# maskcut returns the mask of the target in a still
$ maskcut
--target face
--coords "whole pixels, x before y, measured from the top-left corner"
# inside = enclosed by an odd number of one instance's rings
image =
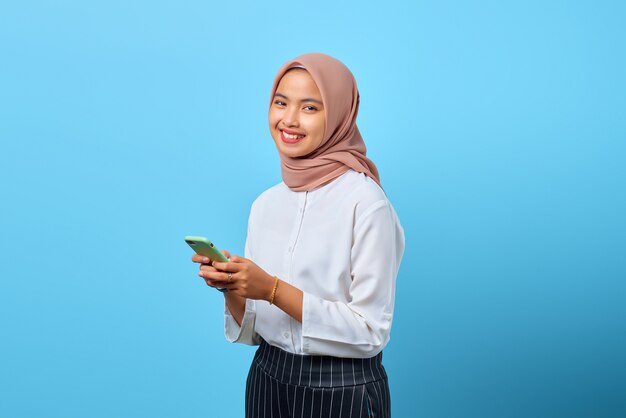
[[[325,128],[325,114],[321,94],[313,79],[305,69],[293,69],[285,73],[278,85],[269,112],[269,128],[276,145],[283,154],[293,158],[304,157],[310,154],[318,148],[323,140]]]

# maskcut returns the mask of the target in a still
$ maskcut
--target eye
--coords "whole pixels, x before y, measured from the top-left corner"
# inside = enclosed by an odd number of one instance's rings
[[[277,99],[274,101],[274,105],[275,104],[282,107],[282,106],[286,106],[286,103],[281,100]]]
[[[309,105],[306,106],[305,105],[303,109],[309,111],[316,111],[318,110],[315,106]]]

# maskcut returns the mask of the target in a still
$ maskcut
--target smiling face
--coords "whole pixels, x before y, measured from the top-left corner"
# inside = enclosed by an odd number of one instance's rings
[[[321,94],[311,75],[306,70],[297,68],[286,72],[278,84],[269,112],[269,128],[275,143],[280,152],[292,158],[305,157],[317,149],[323,141],[325,129],[325,114]]]

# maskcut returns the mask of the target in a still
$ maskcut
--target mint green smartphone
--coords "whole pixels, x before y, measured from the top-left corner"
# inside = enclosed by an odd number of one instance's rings
[[[206,238],[201,236],[186,236],[184,239],[187,243],[197,254],[202,255],[209,258],[213,261],[228,262],[228,258],[221,253],[213,243]],[[215,288],[220,291],[225,292],[229,290],[225,288]]]

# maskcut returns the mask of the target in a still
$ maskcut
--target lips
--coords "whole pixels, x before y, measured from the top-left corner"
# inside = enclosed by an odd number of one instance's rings
[[[280,132],[281,140],[286,143],[289,144],[294,144],[300,142],[306,135],[301,134],[296,132],[287,130],[285,129],[281,129]]]

